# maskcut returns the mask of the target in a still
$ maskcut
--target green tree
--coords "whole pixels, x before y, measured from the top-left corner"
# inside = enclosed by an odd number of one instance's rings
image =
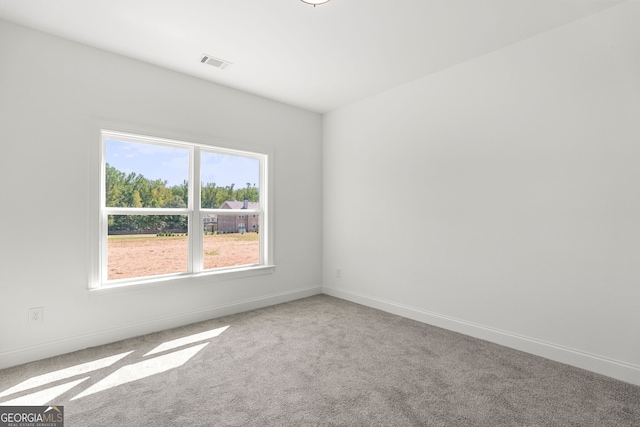
[[[153,180],[147,179],[143,175],[132,172],[127,174],[106,163],[105,168],[105,199],[108,207],[139,207],[162,208],[186,208],[188,204],[189,185],[187,180],[178,185],[168,187],[167,182],[159,179]],[[187,229],[187,216],[183,215],[110,215],[108,220],[109,230],[146,230]],[[219,208],[227,201],[237,200],[242,201],[245,197],[252,202],[259,202],[259,189],[256,185],[247,182],[245,188],[236,189],[234,184],[220,187],[213,183],[201,183],[201,198],[202,208]]]

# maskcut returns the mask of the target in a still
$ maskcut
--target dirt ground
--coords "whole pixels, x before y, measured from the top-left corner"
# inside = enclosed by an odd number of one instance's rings
[[[160,237],[153,235],[142,235],[140,236],[114,236],[109,238],[108,245],[108,280],[113,280],[173,273],[186,272],[188,267],[188,242],[186,236]],[[254,233],[240,234],[208,235],[204,236],[204,268],[208,269],[240,265],[260,263],[258,234]]]

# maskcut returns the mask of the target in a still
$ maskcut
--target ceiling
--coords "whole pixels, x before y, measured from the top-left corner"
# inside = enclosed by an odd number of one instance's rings
[[[319,113],[326,112],[501,48],[616,5],[620,1],[610,0],[334,0],[316,7],[293,0],[0,0],[0,18],[79,42]],[[200,63],[203,53],[232,62],[232,66],[224,70]]]

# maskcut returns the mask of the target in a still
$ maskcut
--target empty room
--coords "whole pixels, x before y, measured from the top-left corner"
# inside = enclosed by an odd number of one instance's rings
[[[99,426],[129,425],[276,426],[322,425],[385,426],[640,426],[640,1],[594,0],[156,0],[0,0],[0,177],[3,184],[0,272],[0,425]]]

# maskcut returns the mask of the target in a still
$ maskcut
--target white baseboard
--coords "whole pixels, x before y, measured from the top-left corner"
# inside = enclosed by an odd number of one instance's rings
[[[173,316],[159,318],[148,321],[126,326],[98,331],[78,336],[42,343],[37,345],[0,352],[0,369],[67,353],[159,331],[207,320],[282,303],[315,295],[322,293],[322,287],[310,287],[238,301],[227,304]]]
[[[391,313],[414,320],[457,332],[552,360],[607,376],[636,385],[640,385],[640,366],[631,364],[532,338],[454,318],[361,294],[324,286],[322,290],[325,294]]]

